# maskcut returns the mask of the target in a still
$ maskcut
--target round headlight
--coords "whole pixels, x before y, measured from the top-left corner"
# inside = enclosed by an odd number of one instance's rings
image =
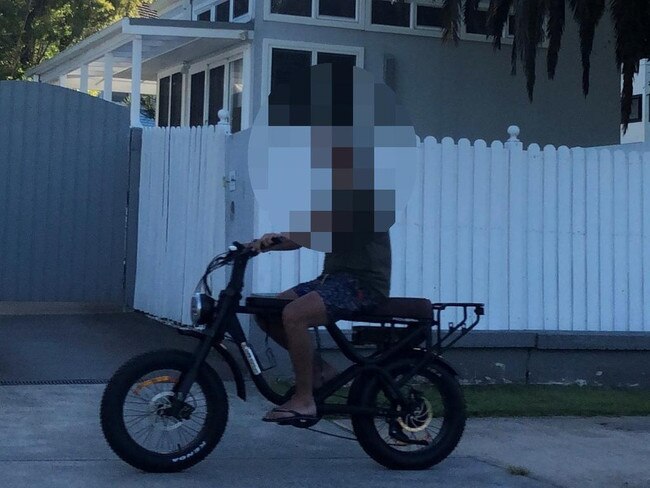
[[[193,294],[191,301],[191,317],[193,325],[204,325],[208,323],[210,319],[213,308],[214,300],[206,294],[198,292]]]

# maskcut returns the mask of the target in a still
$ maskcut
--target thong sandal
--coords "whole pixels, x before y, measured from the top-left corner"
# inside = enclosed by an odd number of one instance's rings
[[[276,423],[279,425],[285,425],[302,426],[305,424],[312,424],[318,422],[321,418],[317,416],[301,414],[301,413],[294,410],[278,408],[277,407],[272,409],[272,412],[279,413],[289,413],[293,415],[279,418],[271,418],[273,419],[265,418],[261,419],[265,422],[269,422]]]

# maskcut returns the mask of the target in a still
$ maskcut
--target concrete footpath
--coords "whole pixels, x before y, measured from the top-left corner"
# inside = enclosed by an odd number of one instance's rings
[[[458,488],[489,487],[607,487],[650,488],[650,418],[471,419],[460,445],[448,459],[430,470],[415,472],[388,471],[368,458],[356,442],[324,436],[313,432],[267,424],[259,421],[269,405],[256,394],[246,403],[233,396],[233,385],[229,382],[231,415],[223,440],[205,461],[184,473],[159,475],[140,472],[127,465],[114,455],[103,439],[98,420],[99,403],[104,385],[1,386],[0,391],[0,469],[3,488],[44,487],[224,487],[327,487],[338,486],[383,488],[409,486]],[[344,430],[324,420],[317,428],[345,435]],[[526,476],[510,475],[510,467],[524,468],[530,473]]]

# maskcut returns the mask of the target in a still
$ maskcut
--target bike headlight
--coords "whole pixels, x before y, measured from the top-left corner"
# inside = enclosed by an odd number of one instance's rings
[[[199,285],[192,296],[190,313],[192,322],[194,326],[207,325],[212,317],[215,302],[213,298],[209,296],[201,285]]]

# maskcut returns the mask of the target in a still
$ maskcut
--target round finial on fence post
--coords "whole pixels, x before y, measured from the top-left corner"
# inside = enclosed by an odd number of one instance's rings
[[[222,109],[218,111],[218,116],[219,120],[218,125],[219,126],[223,128],[226,134],[230,134],[231,132],[230,119],[230,115],[229,111],[225,109]]]
[[[520,129],[517,125],[512,125],[508,127],[507,131],[510,136],[505,145],[507,148],[523,147],[522,143],[518,137],[520,133]]]

